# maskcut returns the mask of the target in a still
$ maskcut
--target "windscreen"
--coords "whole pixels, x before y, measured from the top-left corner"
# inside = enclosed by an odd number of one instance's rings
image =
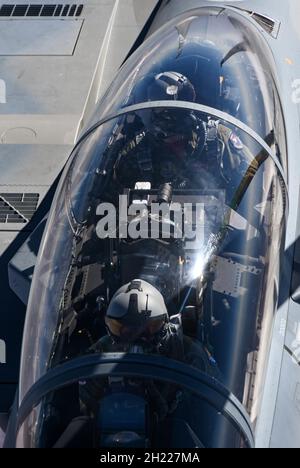
[[[259,411],[273,320],[278,298],[278,281],[282,231],[285,215],[285,202],[282,191],[282,182],[272,158],[251,136],[240,128],[209,114],[191,110],[162,107],[127,113],[98,127],[77,146],[65,171],[51,212],[34,277],[25,328],[21,377],[21,400],[33,384],[50,369],[80,356],[115,352],[156,354],[184,363],[217,380],[242,402],[255,422]],[[102,406],[102,390],[86,402],[83,388],[79,395],[78,414],[96,417]],[[157,391],[156,385],[149,400],[158,399],[161,392],[170,407],[177,395]],[[194,412],[193,405],[180,404],[180,393],[175,408],[182,417],[186,408]],[[146,318],[142,325],[131,320],[139,310]],[[118,294],[130,294],[137,297],[119,301]],[[136,330],[141,331],[142,339],[135,342]],[[43,408],[38,417],[43,419],[48,413]],[[224,431],[223,422],[217,431]]]
[[[84,380],[55,392],[50,392],[25,420],[18,433],[17,448],[116,448],[120,449],[137,448],[159,449],[210,448],[249,448],[244,434],[239,430],[239,426],[228,420],[222,411],[217,412],[214,406],[176,382],[166,383],[156,380],[127,378],[117,378],[113,384],[107,379]],[[168,412],[167,399],[172,402],[172,414]],[[90,413],[97,414],[95,418],[88,417]],[[192,460],[188,456],[184,462]],[[147,402],[143,399],[147,394]]]

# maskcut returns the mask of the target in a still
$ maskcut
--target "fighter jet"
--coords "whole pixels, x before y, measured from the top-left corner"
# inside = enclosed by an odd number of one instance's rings
[[[298,210],[300,174],[297,162],[299,142],[300,64],[298,57],[299,34],[296,19],[300,11],[297,0],[232,1],[170,0],[135,2],[110,1],[75,4],[5,4],[0,8],[1,78],[1,159],[3,183],[0,196],[2,305],[0,319],[0,409],[5,448],[142,448],[146,449],[221,448],[291,448],[300,446],[299,321],[300,256]]]

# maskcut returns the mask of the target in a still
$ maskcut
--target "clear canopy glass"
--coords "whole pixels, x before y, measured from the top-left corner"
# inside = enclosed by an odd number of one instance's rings
[[[277,307],[280,257],[286,209],[286,197],[282,174],[285,168],[286,150],[283,120],[270,53],[253,25],[239,15],[223,9],[212,8],[198,10],[178,18],[153,35],[126,63],[104,98],[95,116],[95,121],[111,115],[106,122],[95,126],[77,145],[64,172],[49,217],[34,276],[25,324],[20,383],[20,402],[35,383],[51,369],[81,356],[116,352],[154,354],[160,353],[174,361],[180,361],[220,383],[244,405],[254,425],[259,413],[274,316]],[[149,283],[162,295],[167,311],[168,326],[177,331],[181,350],[151,346],[138,346],[134,343],[114,343],[106,327],[106,313],[114,295],[119,288],[137,279]],[[56,428],[57,438],[71,419],[84,415],[97,419],[103,403],[103,382],[91,383],[102,389],[97,395],[97,411],[86,399],[85,383],[78,382],[70,391],[77,402],[72,415],[57,410],[55,394],[46,399],[31,414],[19,434],[19,446],[47,446],[46,427]],[[192,424],[195,406],[178,399],[174,412],[178,417],[186,414],[186,423],[206,446],[243,446],[243,440],[213,410],[200,404],[195,414],[202,414],[211,431],[203,435],[203,428]],[[153,393],[146,391],[148,400],[161,392],[160,382],[155,382]],[[170,405],[177,395],[163,395]],[[132,391],[127,391],[125,401],[132,401]],[[139,398],[147,386],[143,384],[139,388]],[[145,108],[129,108],[138,104]]]

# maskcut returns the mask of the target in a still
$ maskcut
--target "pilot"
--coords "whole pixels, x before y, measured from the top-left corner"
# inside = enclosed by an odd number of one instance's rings
[[[143,280],[135,280],[120,288],[113,297],[107,310],[105,320],[108,334],[102,338],[92,347],[92,351],[98,353],[107,353],[118,352],[156,354],[186,363],[217,379],[219,374],[216,362],[201,343],[183,334],[182,322],[179,314],[170,318],[162,295],[158,289]],[[163,419],[169,414],[175,411],[181,398],[181,393],[175,388],[171,388],[167,383],[159,388],[152,382],[147,382],[147,388],[151,398],[155,405],[159,419]],[[87,407],[95,407],[103,390],[101,385],[95,382],[81,386],[81,399]]]
[[[159,185],[166,182],[172,182],[174,186],[178,185],[178,173],[183,171],[191,158],[202,153],[206,143],[206,125],[192,110],[177,108],[155,107],[141,117],[137,113],[128,115],[123,131],[123,146],[120,152],[115,169],[115,173],[118,179],[125,186],[129,185],[126,179],[128,174],[134,175],[138,181],[146,181]],[[141,102],[154,101],[165,101],[169,100],[195,102],[196,94],[193,86],[187,78],[177,72],[165,72],[154,76],[144,78],[132,92],[131,99],[132,104]]]
[[[196,92],[192,83],[185,76],[173,71],[167,71],[159,74],[144,77],[132,91],[130,104],[150,101],[155,102],[166,102],[166,107],[157,106],[141,113],[128,114],[123,127],[123,138],[118,140],[118,157],[115,166],[115,176],[122,186],[128,188],[133,188],[136,182],[150,182],[153,188],[165,183],[171,183],[174,189],[191,189],[196,188],[213,189],[217,187],[226,189],[230,199],[231,191],[231,185],[235,187],[235,182],[230,183],[236,176],[241,177],[245,169],[241,162],[246,158],[244,145],[236,133],[223,122],[212,117],[208,116],[203,120],[199,113],[187,108],[173,108],[167,106],[167,101],[177,101],[194,103],[196,99]]]
[[[108,335],[100,340],[96,345],[95,350],[103,352],[124,351],[129,352],[134,349],[144,353],[162,354],[179,360],[183,360],[184,353],[182,336],[179,330],[181,325],[170,322],[164,299],[160,291],[149,283],[143,280],[135,280],[130,283],[120,288],[113,297],[107,310],[105,319]]]

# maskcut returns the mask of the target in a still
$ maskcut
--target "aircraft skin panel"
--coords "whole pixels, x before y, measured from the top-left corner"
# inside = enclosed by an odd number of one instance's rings
[[[129,51],[129,48],[124,54],[124,48],[120,47],[120,44],[131,42],[133,44],[137,38],[135,22],[137,24],[139,29],[142,30],[145,24],[145,17],[149,17],[157,2],[156,0],[143,0],[143,7],[142,9],[140,0],[122,0],[119,1],[115,16],[114,25],[111,32],[107,54],[103,71],[101,90],[98,94],[99,99],[104,90],[106,90],[111,83],[112,79],[111,78],[115,75],[120,63],[123,63]]]
[[[290,304],[286,336],[281,378],[272,433],[271,444],[271,448],[299,448],[300,436],[300,330],[299,305],[292,302]]]
[[[53,20],[27,19],[25,20],[19,19],[14,21],[8,20],[1,20],[0,41],[0,56],[69,56],[73,55],[83,22],[83,20],[74,20],[62,21],[59,19]]]

